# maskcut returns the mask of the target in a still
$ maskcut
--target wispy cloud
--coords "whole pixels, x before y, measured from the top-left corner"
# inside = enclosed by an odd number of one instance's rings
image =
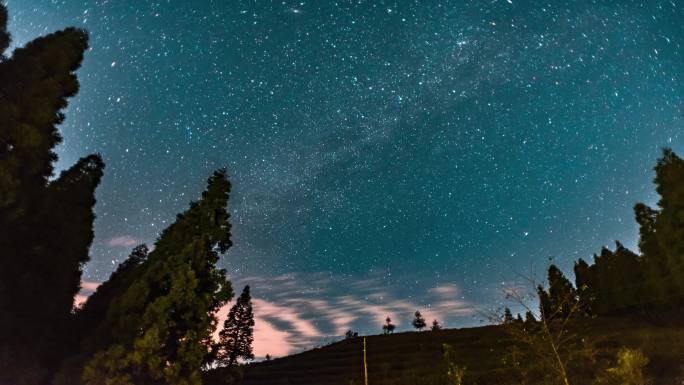
[[[289,274],[275,277],[260,277],[254,276],[233,281],[236,289],[245,284],[251,284],[255,318],[255,341],[254,352],[257,357],[285,355],[313,347],[332,338],[341,337],[346,330],[352,329],[363,334],[379,333],[386,317],[390,317],[400,330],[409,330],[414,311],[419,309],[428,322],[437,319],[448,327],[450,322],[456,323],[475,314],[475,307],[460,296],[461,291],[456,284],[447,284],[426,290],[424,298],[403,299],[390,295],[392,291],[379,279],[352,280],[321,274],[309,274],[305,275]],[[219,314],[224,316],[232,304],[228,304]],[[220,316],[221,326],[224,318]]]
[[[460,291],[455,284],[442,285],[426,290],[426,296],[419,299],[401,299],[391,295],[391,291],[378,280],[370,279],[356,280],[342,284],[338,281],[346,279],[319,274],[290,274],[273,277],[252,276],[236,280],[232,283],[238,291],[242,285],[250,284],[253,296],[252,300],[255,319],[253,352],[258,358],[269,354],[275,357],[287,355],[313,347],[325,341],[341,337],[346,330],[352,329],[363,334],[379,333],[386,317],[390,317],[400,330],[409,330],[413,312],[419,309],[429,323],[435,318],[447,326],[475,313],[474,306],[459,296]],[[99,286],[98,282],[84,281],[80,292],[74,298],[75,306],[81,306]],[[217,314],[219,328],[215,333],[216,338],[234,301],[221,308]],[[343,293],[338,290],[345,287]]]
[[[87,300],[90,295],[97,290],[97,288],[100,284],[99,282],[87,281],[81,281],[81,290],[75,295],[74,300],[74,307],[79,307],[83,305]]]
[[[124,236],[119,236],[111,238],[107,243],[109,246],[114,247],[131,247],[137,245],[140,241],[128,235],[122,235]]]

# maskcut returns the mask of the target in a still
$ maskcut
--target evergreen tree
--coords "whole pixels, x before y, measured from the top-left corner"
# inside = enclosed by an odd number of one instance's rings
[[[431,326],[431,330],[434,331],[442,330],[442,326],[437,319],[434,319]]]
[[[62,139],[57,127],[65,119],[61,110],[67,106],[67,99],[77,93],[79,85],[74,72],[80,67],[84,53],[88,46],[88,36],[83,30],[69,28],[37,39],[14,51],[12,57],[0,63],[0,93],[3,97],[0,102],[0,210],[4,224],[17,220],[38,200],[53,173],[53,164],[57,157],[54,148]]]
[[[243,291],[236,303],[230,310],[227,318],[219,335],[220,340],[217,346],[217,361],[220,365],[227,366],[234,366],[240,358],[247,360],[253,360],[254,356],[252,348],[254,323],[250,292],[249,286],[245,286]]]
[[[538,294],[540,301],[540,310],[545,318],[549,320],[557,318],[564,318],[569,316],[575,306],[578,302],[577,292],[571,283],[555,265],[551,265],[548,270],[548,292],[540,285],[538,288]]]
[[[417,310],[414,314],[414,318],[412,322],[413,326],[420,331],[422,331],[422,329],[426,327],[426,322],[422,315],[421,315],[420,311]]]
[[[80,383],[85,363],[98,351],[104,349],[114,342],[114,337],[111,332],[112,323],[107,316],[109,308],[118,297],[124,294],[127,288],[135,281],[136,277],[141,271],[140,267],[147,258],[149,250],[145,244],[135,247],[127,259],[117,267],[116,271],[112,273],[108,280],[101,284],[80,309],[76,309],[75,316],[76,329],[78,330],[78,351],[66,359],[62,364],[53,385],[72,385]]]
[[[684,306],[684,161],[669,149],[665,149],[655,168],[655,185],[660,198],[655,209],[641,203],[634,206],[635,219],[639,225],[639,256],[618,243],[614,251],[603,248],[599,254],[594,256],[594,262],[590,265],[581,260],[575,264],[576,284],[581,289],[578,293],[582,302],[588,304],[588,309],[592,314],[620,316],[638,314],[659,318],[657,314],[663,314]]]
[[[93,236],[92,227],[94,216],[95,190],[102,176],[103,163],[96,154],[83,158],[52,182],[53,164],[57,157],[53,148],[62,141],[57,127],[64,119],[62,112],[69,98],[78,92],[78,82],[74,72],[79,68],[88,44],[87,34],[81,30],[70,28],[37,39],[15,50],[10,58],[2,55],[11,40],[6,30],[7,12],[4,5],[0,4],[0,235],[0,307],[3,315],[0,319],[0,383],[33,384],[46,381],[75,343],[72,310],[74,294],[79,290],[82,266],[89,259],[88,252]],[[36,309],[40,309],[41,317],[36,317]]]
[[[185,213],[178,215],[176,222],[164,230],[155,244],[155,248],[140,265],[134,275],[134,279],[121,295],[116,297],[109,306],[106,322],[110,325],[111,343],[98,351],[85,367],[83,378],[87,384],[156,384],[160,383],[193,385],[201,383],[201,368],[208,361],[212,344],[211,336],[216,327],[215,312],[232,297],[233,293],[224,271],[215,267],[220,255],[231,246],[229,217],[227,207],[230,185],[224,171],[217,171],[208,181],[208,187],[199,201],[193,202]]]
[[[7,10],[4,4],[0,3],[0,61],[4,60],[4,52],[8,47],[10,43],[11,39],[10,35],[7,31],[7,25],[8,17]]]
[[[388,316],[386,319],[386,323],[384,324],[382,328],[383,330],[383,334],[392,334],[395,329],[395,325],[391,322],[391,318]]]
[[[642,290],[648,292],[650,298],[647,298],[642,305],[642,310],[648,312],[655,309],[662,308],[667,302],[669,290],[667,283],[664,279],[670,276],[671,272],[668,265],[666,253],[657,236],[657,225],[658,211],[653,209],[642,203],[637,203],[634,208],[636,221],[639,225],[639,247],[643,264],[643,271],[644,275],[643,282],[640,283]]]
[[[514,319],[514,318],[511,311],[507,306],[504,310],[503,323],[505,324],[509,324],[513,323]]]
[[[643,242],[645,247],[652,252],[644,251],[644,255],[652,266],[652,276],[648,277],[648,283],[654,287],[659,295],[659,305],[663,310],[667,310],[684,305],[684,161],[670,149],[664,149],[662,157],[658,161],[655,168],[656,175],[655,179],[656,189],[660,197],[657,213],[655,214],[654,233],[656,245],[650,245],[653,240]]]
[[[39,216],[44,219],[42,224],[34,226],[34,228],[44,227],[41,232],[46,235],[42,240],[43,244],[51,249],[51,258],[43,262],[50,272],[48,281],[43,283],[52,287],[53,293],[50,299],[57,313],[69,313],[73,305],[73,298],[79,292],[83,266],[90,260],[89,249],[94,237],[93,225],[95,217],[93,210],[96,202],[95,191],[103,175],[104,164],[98,155],[91,155],[81,159],[69,169],[62,172],[58,179],[48,185],[45,203]]]
[[[91,294],[84,306],[75,313],[79,329],[85,337],[84,344],[90,347],[85,349],[93,352],[93,347],[104,348],[111,342],[111,336],[108,332],[112,325],[108,324],[107,312],[116,299],[123,295],[142,271],[141,267],[147,259],[149,252],[148,247],[143,244],[135,247],[126,260],[117,267],[108,280],[102,283],[93,294]]]
[[[589,265],[581,259],[575,264],[576,286],[581,289],[577,291],[580,299],[586,306],[588,312],[595,315],[621,315],[633,313],[640,300],[641,293],[638,287],[643,278],[641,262],[639,256],[627,249],[620,242],[616,242],[615,252],[604,247],[599,255],[595,255],[593,264]]]

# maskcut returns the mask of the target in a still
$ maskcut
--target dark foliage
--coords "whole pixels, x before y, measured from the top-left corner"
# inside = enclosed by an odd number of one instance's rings
[[[77,351],[63,362],[54,382],[55,385],[71,385],[80,383],[81,376],[85,365],[95,352],[105,349],[114,342],[114,337],[111,332],[112,324],[107,315],[109,308],[116,299],[121,296],[134,281],[141,271],[140,267],[147,258],[149,251],[146,245],[140,245],[135,247],[127,259],[117,267],[116,271],[90,296],[84,306],[76,311],[75,316],[76,327],[78,331]]]
[[[426,322],[421,313],[417,310],[414,314],[414,318],[412,322],[413,327],[421,331],[427,326]]]
[[[82,30],[69,28],[37,39],[14,51],[13,56],[0,58],[0,235],[0,266],[0,307],[2,314],[0,321],[0,383],[34,384],[46,381],[57,367],[62,358],[75,348],[76,338],[72,311],[74,295],[79,291],[82,267],[89,259],[88,251],[93,238],[95,191],[102,176],[104,165],[99,156],[91,155],[81,159],[54,180],[50,181],[56,156],[54,149],[61,139],[57,126],[65,119],[61,111],[67,106],[67,99],[78,92],[78,82],[74,73],[79,68],[88,44],[88,35]],[[6,31],[7,13],[4,6],[0,4],[0,52],[4,52],[10,41]],[[40,308],[40,317],[35,313]]]
[[[232,297],[233,293],[225,271],[216,267],[220,252],[225,252],[230,245],[230,227],[227,208],[230,186],[224,171],[217,171],[208,181],[208,185],[200,200],[192,203],[185,213],[178,215],[176,222],[163,231],[152,252],[133,270],[131,281],[121,294],[112,299],[108,307],[106,319],[109,343],[98,350],[85,366],[83,378],[87,384],[132,383],[158,384],[167,383],[200,384],[201,380],[201,369],[208,361],[212,344],[211,336],[216,327],[215,312]]]
[[[11,39],[10,35],[7,31],[7,27],[8,15],[7,10],[4,4],[0,4],[0,60],[4,59],[3,54],[8,47],[10,43]]]
[[[665,149],[655,168],[656,177],[654,181],[660,198],[655,209],[641,203],[634,206],[635,217],[639,227],[639,244],[640,254],[633,253],[618,242],[614,251],[604,248],[599,255],[595,255],[592,265],[580,259],[575,265],[576,287],[584,289],[580,294],[581,299],[587,302],[589,313],[600,316],[612,316],[641,315],[653,320],[674,322],[676,317],[662,317],[680,310],[684,304],[684,161],[669,149]]]
[[[578,300],[576,291],[572,284],[555,265],[551,265],[548,270],[548,291],[541,286],[537,288],[540,301],[540,312],[549,320],[556,318],[564,318],[568,317]],[[510,318],[513,318],[511,314]]]
[[[355,332],[350,329],[345,332],[345,339],[350,339],[358,337],[358,332]]]
[[[391,318],[388,316],[386,319],[386,323],[382,326],[383,332],[383,334],[389,334],[393,333],[396,327],[391,321]]]
[[[514,318],[511,311],[507,306],[504,310],[503,321],[503,323],[508,324],[513,322],[514,320]]]

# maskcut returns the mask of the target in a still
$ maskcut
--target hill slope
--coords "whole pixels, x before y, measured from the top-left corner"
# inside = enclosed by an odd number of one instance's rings
[[[514,373],[501,362],[514,342],[500,326],[485,326],[476,328],[450,329],[439,331],[411,332],[366,337],[369,383],[374,385],[405,384],[445,384],[446,367],[443,357],[442,343],[451,344],[457,354],[456,363],[467,368],[464,384],[499,384],[509,382]],[[363,384],[363,338],[359,337],[283,358],[248,365],[245,369],[244,385],[336,385]],[[583,336],[591,340],[596,350],[597,368],[614,364],[615,353],[622,346],[639,347],[651,360],[646,370],[661,384],[675,383],[684,361],[684,329],[671,327],[655,327],[623,320],[605,320],[585,320],[573,327],[584,331]],[[576,379],[576,383],[592,383],[589,378]],[[590,370],[588,376],[593,376],[596,372]]]

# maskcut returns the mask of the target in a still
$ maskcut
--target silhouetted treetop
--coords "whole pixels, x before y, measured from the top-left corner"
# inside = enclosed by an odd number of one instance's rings
[[[413,318],[412,324],[416,329],[421,330],[426,327],[426,322],[419,310],[417,310],[414,314],[414,320]]]
[[[56,159],[55,146],[62,140],[57,126],[65,119],[62,110],[67,106],[67,99],[77,93],[79,86],[74,72],[79,68],[88,44],[87,34],[82,30],[68,28],[31,41],[24,47],[16,48],[10,57],[0,56],[0,235],[0,313],[0,383],[46,383],[60,363],[76,346],[74,320],[72,312],[74,295],[79,291],[83,264],[89,260],[89,250],[93,237],[95,190],[101,180],[104,164],[98,155],[90,155],[83,158],[52,181],[53,164]],[[0,4],[0,55],[8,48],[7,13],[4,5]],[[26,373],[32,373],[29,380]]]
[[[0,3],[0,61],[3,60],[3,56],[4,52],[8,47],[10,43],[11,39],[10,35],[7,31],[7,27],[8,15],[6,7],[4,4]]]
[[[3,98],[0,107],[0,210],[5,209],[17,200],[20,194],[28,200],[34,197],[26,194],[44,186],[53,172],[53,163],[57,158],[53,148],[62,141],[57,126],[65,119],[62,111],[67,105],[67,98],[75,96],[80,86],[74,73],[81,65],[84,53],[88,46],[88,36],[84,30],[69,28],[37,39],[14,51],[12,57],[0,63],[0,94]]]

